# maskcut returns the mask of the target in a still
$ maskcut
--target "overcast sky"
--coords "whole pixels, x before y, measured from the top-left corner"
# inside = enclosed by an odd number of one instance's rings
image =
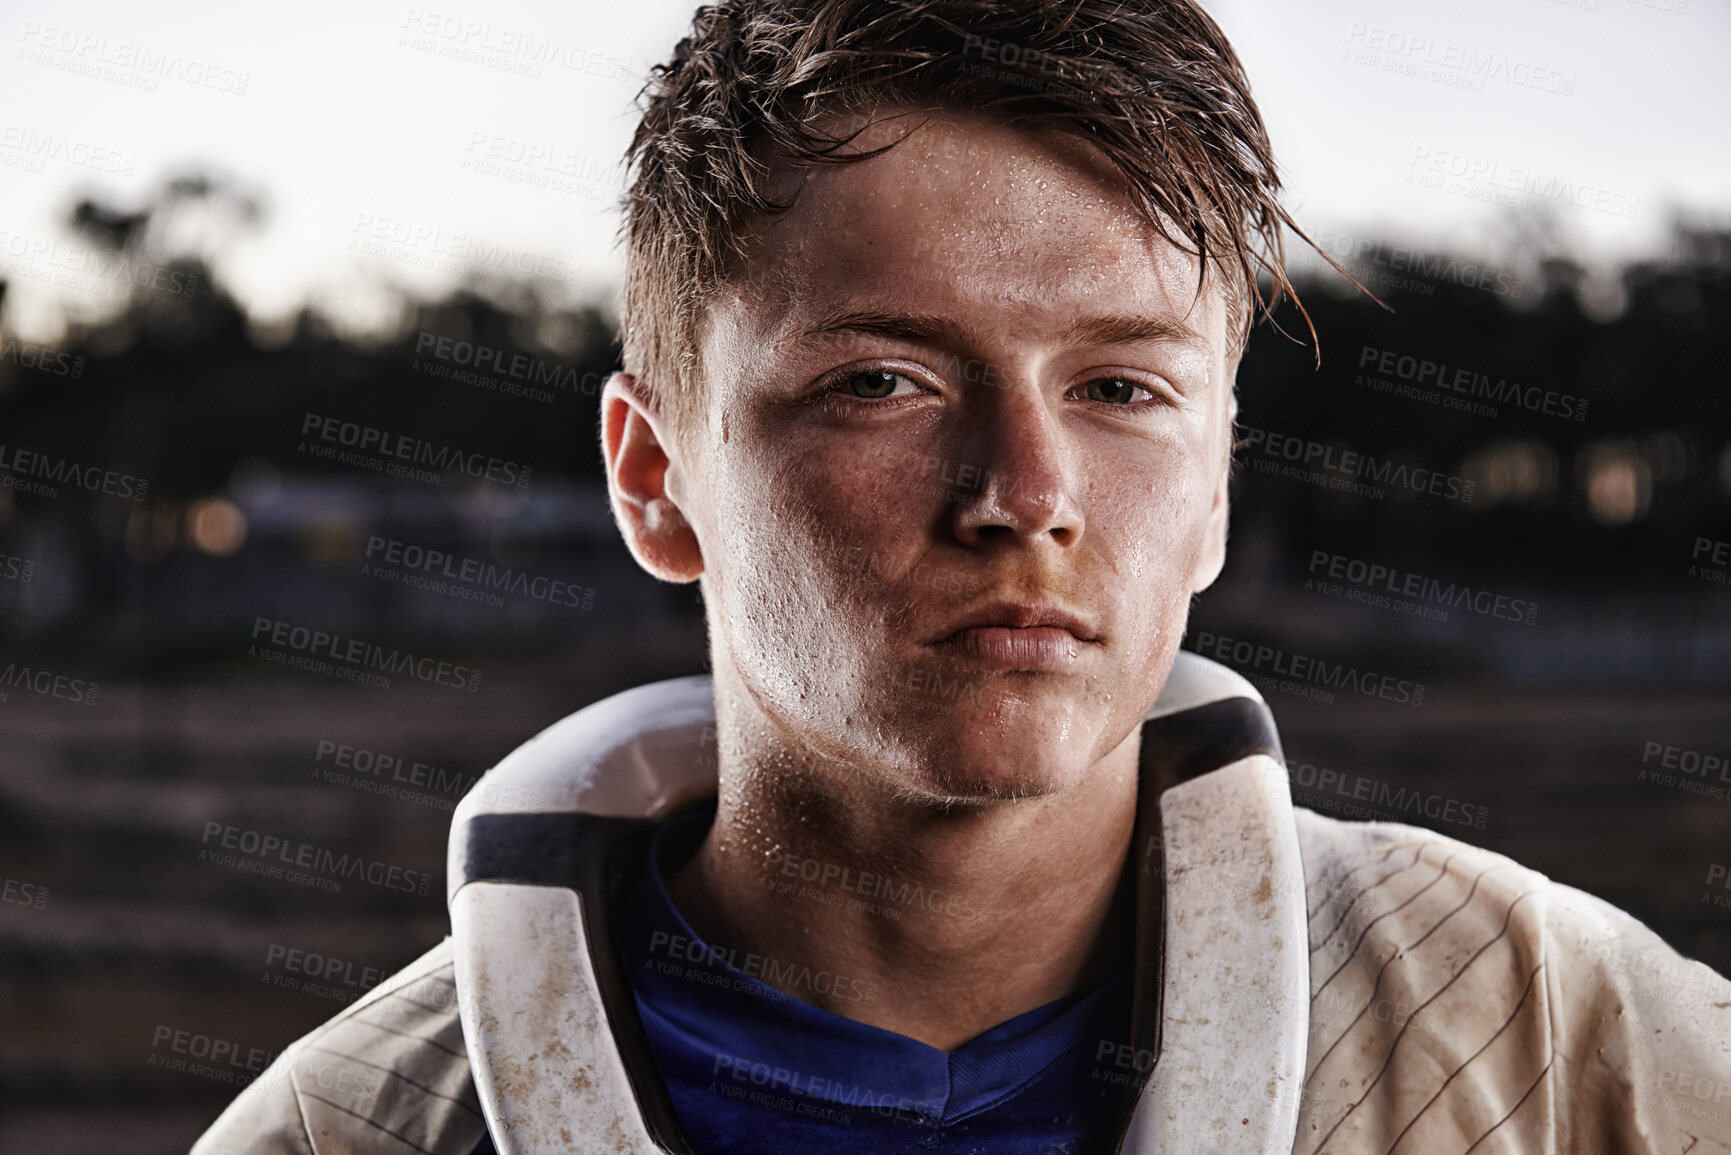
[[[434,6],[347,0],[268,5],[219,0],[0,0],[0,265],[12,281],[6,318],[25,334],[51,332],[55,299],[86,308],[113,294],[115,277],[85,264],[61,223],[75,195],[91,191],[122,205],[142,201],[168,173],[196,169],[223,175],[260,194],[268,211],[261,230],[231,250],[223,274],[257,313],[286,316],[308,300],[363,318],[385,283],[436,293],[475,263],[524,268],[569,297],[611,299],[617,283],[616,163],[633,123],[632,102],[649,64],[666,56],[694,9],[689,0],[476,0]],[[1675,208],[1722,221],[1731,216],[1731,1],[1699,0],[1208,0],[1244,58],[1290,186],[1289,206],[1310,230],[1394,237],[1488,255],[1507,242],[1505,218],[1554,229],[1561,247],[1591,262],[1654,250]]]

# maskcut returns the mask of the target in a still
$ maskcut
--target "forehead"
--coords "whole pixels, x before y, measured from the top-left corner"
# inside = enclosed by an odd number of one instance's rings
[[[1091,146],[1067,134],[1023,128],[966,113],[918,112],[840,123],[843,132],[865,125],[852,147],[860,151],[893,144],[877,156],[840,165],[783,166],[778,194],[794,193],[791,210],[756,221],[748,236],[747,257],[711,310],[708,329],[714,335],[771,343],[818,317],[853,311],[905,312],[950,317],[983,339],[1031,342],[1073,330],[1078,319],[1140,317],[1182,326],[1224,359],[1227,340],[1224,301],[1215,276],[1198,293],[1197,259],[1166,240],[1138,209],[1116,170]]]

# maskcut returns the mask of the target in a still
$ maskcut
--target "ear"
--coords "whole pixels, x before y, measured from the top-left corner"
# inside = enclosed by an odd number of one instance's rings
[[[601,400],[601,438],[611,507],[629,549],[642,568],[662,580],[682,583],[696,580],[704,570],[700,544],[685,511],[677,504],[673,492],[685,492],[679,481],[682,468],[675,441],[633,376],[617,371],[606,381]]]
[[[1212,499],[1201,548],[1191,577],[1190,592],[1196,595],[1210,587],[1223,571],[1230,516],[1229,491],[1232,469],[1232,452],[1237,407],[1235,392],[1229,395],[1225,424],[1225,447],[1218,480]]]

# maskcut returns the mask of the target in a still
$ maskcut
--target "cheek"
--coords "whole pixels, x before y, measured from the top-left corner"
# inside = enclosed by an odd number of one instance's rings
[[[1204,544],[1212,490],[1197,467],[1199,459],[1176,450],[1168,454],[1142,457],[1093,489],[1090,505],[1090,529],[1106,564],[1098,568],[1100,579],[1117,585],[1108,598],[1116,603],[1115,618],[1121,685],[1154,691],[1182,640],[1189,614],[1190,580]]]
[[[862,653],[877,589],[888,581],[889,563],[879,532],[887,503],[868,475],[855,475],[838,463],[781,457],[765,469],[752,468],[752,458],[741,452],[731,464],[715,471],[713,551],[720,626],[726,630],[730,651],[745,671],[782,682],[795,679],[808,694],[827,679],[841,678]]]
[[[1089,488],[1087,496],[1088,532],[1112,560],[1112,570],[1145,594],[1181,572],[1187,576],[1204,540],[1212,490],[1203,477],[1198,456],[1176,447],[1157,453],[1140,453],[1096,474],[1101,480]]]

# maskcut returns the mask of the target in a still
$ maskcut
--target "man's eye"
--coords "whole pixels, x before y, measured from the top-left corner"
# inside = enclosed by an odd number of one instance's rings
[[[1083,388],[1086,399],[1109,404],[1127,404],[1140,400],[1154,398],[1154,393],[1146,387],[1122,378],[1100,378],[1087,383]]]
[[[898,392],[898,386],[906,384],[909,388],[900,392],[912,391],[913,381],[905,375],[886,369],[874,369],[851,373],[838,383],[838,391],[856,397],[870,399],[886,398]]]

